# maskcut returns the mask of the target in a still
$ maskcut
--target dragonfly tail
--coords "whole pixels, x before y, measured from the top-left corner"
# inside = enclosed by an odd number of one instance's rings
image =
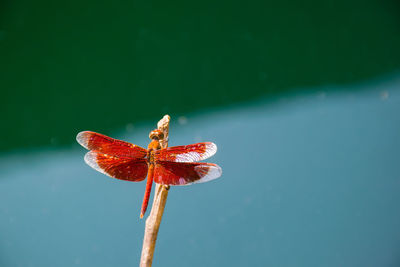
[[[148,204],[152,187],[153,181],[153,175],[154,165],[150,165],[149,167],[147,179],[145,194],[143,200],[141,211],[140,218],[144,218],[143,217],[147,209]]]

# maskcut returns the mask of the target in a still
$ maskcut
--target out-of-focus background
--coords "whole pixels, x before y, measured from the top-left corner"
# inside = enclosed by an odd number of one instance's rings
[[[138,216],[146,183],[131,183],[108,178],[85,165],[83,158],[86,151],[75,142],[75,135],[82,130],[96,131],[146,147],[148,133],[165,113],[171,115],[170,146],[204,141],[212,141],[218,144],[218,154],[207,161],[218,163],[223,169],[223,177],[208,183],[171,189],[155,253],[154,266],[400,266],[400,216],[398,206],[400,194],[400,6],[397,1],[241,1],[162,2],[146,1],[48,1],[5,0],[0,3],[0,112],[2,121],[0,135],[0,266],[137,266],[140,258],[144,223]]]

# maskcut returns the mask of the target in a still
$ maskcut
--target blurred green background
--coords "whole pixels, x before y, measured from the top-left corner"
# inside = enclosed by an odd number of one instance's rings
[[[0,7],[0,84],[2,92],[0,111],[6,121],[5,128],[0,134],[0,150],[66,144],[73,142],[71,138],[80,129],[95,129],[105,133],[129,123],[157,120],[164,112],[174,116],[213,107],[222,107],[265,96],[269,96],[322,85],[354,83],[392,72],[400,67],[400,6],[397,1],[282,1],[278,2],[264,1],[235,2],[229,1],[176,2],[120,1],[107,2],[89,1],[72,1],[55,3],[51,1],[3,1]]]
[[[171,189],[155,255],[154,266],[399,266],[400,235],[398,210],[400,183],[400,4],[396,1],[225,1],[180,2],[128,1],[76,1],[60,2],[48,1],[2,0],[0,4],[0,113],[3,120],[0,141],[0,266],[135,266],[139,261],[144,224],[138,217],[145,185],[110,179],[84,165],[84,150],[75,143],[75,136],[81,130],[92,130],[144,146],[148,143],[148,133],[165,113],[172,117],[170,145],[180,145],[202,141],[215,141],[219,148],[217,155],[208,161],[220,164],[224,172],[222,178],[206,184]]]

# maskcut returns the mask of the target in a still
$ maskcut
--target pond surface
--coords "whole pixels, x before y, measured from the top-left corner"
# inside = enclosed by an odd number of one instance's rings
[[[247,102],[243,104],[186,114],[182,117],[173,117],[170,129],[170,146],[213,140],[218,146],[218,153],[209,161],[219,164],[223,170],[222,177],[212,182],[185,187],[173,187],[170,191],[155,253],[154,266],[400,266],[400,214],[398,210],[400,197],[400,76],[395,76],[341,88],[313,88],[311,92]],[[91,169],[83,161],[84,149],[75,144],[69,147],[28,150],[15,150],[0,155],[0,266],[136,266],[139,261],[145,221],[138,219],[145,183],[131,183],[109,178]],[[113,136],[146,147],[148,133],[156,124],[150,123],[130,124],[113,132]]]

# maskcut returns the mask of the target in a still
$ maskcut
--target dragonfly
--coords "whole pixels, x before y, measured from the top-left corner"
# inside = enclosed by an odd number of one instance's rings
[[[153,181],[158,184],[173,186],[179,186],[207,182],[219,178],[222,174],[222,168],[216,164],[211,163],[197,162],[208,158],[214,155],[217,151],[217,146],[211,142],[205,142],[188,145],[170,147],[161,149],[160,142],[164,137],[162,130],[157,129],[150,132],[149,137],[151,141],[146,149],[131,143],[115,139],[102,134],[90,131],[79,132],[76,138],[78,143],[90,151],[85,155],[84,159],[87,164],[94,169],[104,174],[117,179],[135,182],[143,181],[147,177],[146,187],[141,209],[140,218],[143,218],[147,208],[150,196]]]

